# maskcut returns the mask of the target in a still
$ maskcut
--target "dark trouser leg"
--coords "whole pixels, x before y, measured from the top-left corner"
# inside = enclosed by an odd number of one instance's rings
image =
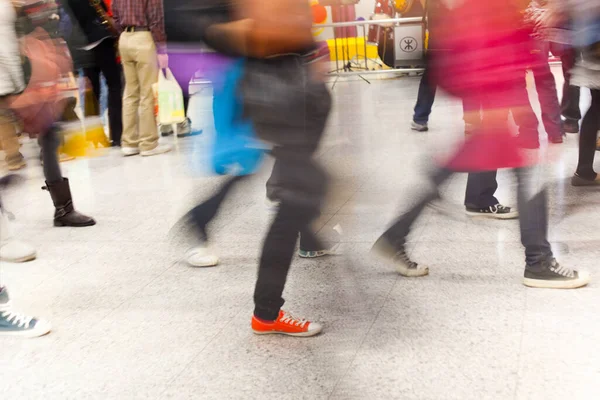
[[[103,41],[99,46],[94,49],[95,59],[98,66],[106,80],[108,88],[108,112],[110,132],[113,145],[120,146],[123,128],[122,117],[122,99],[123,95],[122,78],[122,70],[121,65],[117,63],[116,56],[115,43],[113,39]],[[96,95],[99,99],[99,88]]]
[[[38,142],[42,150],[43,168],[45,180],[50,183],[59,182],[63,180],[58,160],[57,151],[60,144],[60,140],[55,128],[51,128],[48,132],[41,136],[39,138]]]
[[[436,172],[432,179],[432,182],[434,189],[425,193],[411,210],[399,217],[382,236],[384,238],[395,248],[400,248],[405,244],[406,238],[410,232],[411,228],[423,211],[429,202],[439,198],[438,187],[454,173],[447,169],[441,169]]]
[[[581,130],[579,141],[579,156],[577,170],[577,174],[583,178],[591,180],[596,179],[596,173],[594,172],[593,165],[596,148],[597,133],[600,128],[600,90],[592,88],[591,92],[592,98],[592,102],[582,121]]]
[[[487,208],[495,205],[499,203],[494,195],[498,187],[496,176],[498,171],[475,172],[469,173],[467,183],[465,199],[465,205],[467,208],[478,209]]]
[[[216,216],[223,202],[226,198],[228,194],[235,185],[248,176],[237,176],[228,179],[218,191],[211,197],[192,209],[186,214],[195,227],[199,235],[200,240],[204,242],[208,241],[207,226]]]
[[[541,107],[542,115],[542,120],[547,134],[549,138],[560,138],[563,134],[562,130],[561,109],[558,100],[556,83],[547,60],[548,48],[548,43],[540,43],[540,58],[535,64],[533,71],[537,91]]]
[[[426,68],[420,82],[417,102],[414,109],[413,121],[420,124],[427,124],[429,117],[431,113],[433,104],[435,100],[436,92],[437,87],[430,80],[428,69]]]
[[[95,60],[96,65],[93,67],[84,68],[84,73],[85,77],[89,80],[92,86],[93,95],[96,103],[99,105],[100,97],[101,93],[101,81],[100,77],[101,71],[99,66]],[[100,108],[99,106],[97,107],[95,106],[91,108],[86,107],[86,109],[90,109],[99,110]]]
[[[526,78],[524,73],[522,78],[514,85],[512,92],[513,100],[511,110],[514,120],[519,129],[519,135],[525,147],[535,147],[539,146],[539,134],[538,129],[539,123],[530,103],[526,85]]]
[[[569,120],[579,121],[581,118],[580,103],[580,87],[570,85],[571,71],[575,64],[576,60],[576,51],[573,49],[568,49],[561,57],[562,66],[564,78],[564,82],[562,94],[561,107],[562,116]]]
[[[536,177],[537,168],[521,168],[515,170],[518,182],[518,198],[519,218],[521,237],[521,242],[525,248],[526,262],[527,267],[535,268],[543,261],[553,257],[551,247],[547,239],[548,223],[548,201],[545,187],[539,184],[540,177]]]
[[[300,209],[283,202],[280,206],[277,214],[266,236],[263,248],[254,295],[255,306],[254,315],[262,320],[271,321],[277,319],[280,309],[284,303],[282,296],[299,232],[306,225],[311,216]]]
[[[318,237],[317,235],[309,225],[300,231],[300,249],[304,251],[318,251],[325,250],[325,246]]]

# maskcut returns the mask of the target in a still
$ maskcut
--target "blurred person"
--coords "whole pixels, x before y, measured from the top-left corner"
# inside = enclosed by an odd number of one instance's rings
[[[430,269],[411,260],[406,250],[405,243],[414,223],[428,204],[439,198],[438,187],[454,173],[461,172],[493,170],[499,168],[514,168],[518,183],[518,200],[521,241],[525,249],[525,270],[523,284],[530,287],[543,288],[571,289],[586,286],[590,279],[589,274],[560,265],[554,257],[547,238],[548,220],[548,203],[546,191],[536,169],[520,150],[516,138],[512,137],[508,125],[508,112],[515,107],[514,86],[521,82],[523,68],[531,62],[527,50],[532,36],[524,34],[518,28],[521,23],[518,4],[465,0],[455,6],[444,21],[440,37],[442,50],[435,54],[434,75],[441,87],[457,97],[482,104],[481,125],[431,177],[433,188],[418,198],[417,204],[404,214],[398,217],[375,244],[373,249],[392,261],[401,275],[414,277],[427,275]],[[468,26],[461,21],[471,21]]]
[[[112,8],[115,27],[120,34],[118,47],[125,77],[125,87],[123,109],[123,129],[121,150],[124,156],[131,156],[139,154],[143,156],[152,156],[169,152],[172,148],[166,145],[160,145],[154,109],[155,101],[152,87],[158,80],[159,68],[168,68],[168,58],[165,52],[166,38],[164,24],[163,0],[150,0],[143,2],[136,0],[113,0]]]
[[[300,231],[309,226],[318,215],[327,187],[327,175],[314,161],[314,155],[323,134],[331,106],[331,97],[324,82],[320,63],[310,62],[310,56],[316,49],[312,33],[312,17],[308,3],[302,0],[265,2],[255,0],[242,3],[233,3],[233,21],[211,25],[207,30],[207,40],[215,49],[244,56],[244,73],[239,87],[245,115],[253,124],[257,137],[273,145],[271,153],[280,169],[278,183],[280,190],[278,210],[264,241],[254,296],[255,307],[252,319],[252,331],[257,334],[281,334],[295,336],[312,336],[321,332],[322,325],[300,318],[296,318],[281,309],[284,302],[282,295]]]
[[[17,14],[7,0],[0,0],[6,17],[2,21],[1,29],[5,32],[5,45],[8,50],[0,61],[0,76],[10,77],[11,86],[6,90],[0,102],[1,113],[15,112],[23,122],[25,131],[32,136],[37,136],[41,149],[44,176],[46,180],[45,190],[49,192],[55,207],[54,226],[81,227],[95,225],[95,220],[74,210],[69,180],[62,176],[57,153],[60,142],[56,120],[64,108],[64,103],[58,100],[57,81],[61,78],[61,74],[71,66],[71,62],[65,50],[44,31],[38,28],[29,33],[20,40],[25,61],[23,65],[17,42],[16,21]],[[0,131],[15,133],[15,123],[1,120]],[[25,71],[27,76],[26,84]]]
[[[0,197],[0,336],[16,336],[33,338],[47,334],[51,329],[50,323],[44,320],[24,315],[14,310],[7,289],[3,286],[2,277],[2,266],[3,262],[21,263],[36,259],[36,251],[31,245],[16,238],[11,229],[6,210],[4,208]],[[20,179],[15,175],[11,175],[0,178],[0,194],[8,186]],[[5,0],[0,0],[0,11],[5,4],[3,4]]]
[[[122,98],[123,94],[122,85],[122,68],[118,61],[117,46],[118,32],[113,23],[108,6],[101,0],[82,1],[78,0],[62,0],[63,5],[74,23],[71,29],[70,40],[77,48],[78,52],[87,52],[87,62],[83,65],[84,75],[91,83],[96,102],[100,103],[101,91],[101,75],[104,76],[108,89],[108,113],[110,134],[113,146],[120,146],[123,127],[122,110]]]
[[[581,118],[580,99],[580,88],[571,84],[571,71],[574,67],[576,62],[577,54],[576,50],[571,47],[567,47],[560,55],[564,80],[561,103],[561,111],[565,132],[570,133],[579,133],[579,122]]]
[[[487,171],[476,173],[469,173],[468,177],[464,203],[468,215],[488,217],[498,219],[514,219],[518,217],[518,212],[512,208],[501,204],[495,196],[498,187],[497,178],[497,171]],[[411,129],[421,132],[428,131],[428,121],[431,114],[437,90],[437,84],[431,80],[429,68],[427,65],[430,61],[427,55],[425,69],[420,82],[417,100],[415,105],[413,119],[411,123]],[[442,0],[434,0],[427,3],[426,11],[428,16],[429,42],[428,52],[437,51],[436,44],[437,34],[436,29],[437,19],[441,18],[448,9]],[[479,114],[481,105],[477,103],[472,104],[466,99],[463,103],[463,116],[465,123],[465,134],[469,134],[476,129],[480,122]],[[537,119],[530,107],[530,113],[525,112],[517,114],[515,119],[521,123],[521,135],[528,129],[533,130],[533,134],[537,135]],[[527,96],[525,84],[522,88]]]
[[[11,2],[7,0],[3,0],[0,4],[0,36],[4,38],[4,43],[0,48],[0,60],[12,60],[13,62],[0,69],[0,105],[6,97],[14,93],[22,88],[16,84],[22,74],[22,68],[19,57],[19,46],[15,32],[16,13]],[[20,144],[15,127],[16,122],[13,113],[8,109],[4,107],[0,107],[0,148],[5,152],[5,159],[9,170],[14,171],[25,167],[26,163],[23,156],[20,152]]]
[[[580,46],[581,56],[572,71],[572,82],[577,86],[590,88],[591,94],[591,105],[582,120],[579,143],[579,157],[576,171],[572,179],[572,186],[594,186],[600,184],[600,178],[594,170],[593,165],[597,141],[597,134],[600,129],[600,4],[594,1],[586,0],[571,0],[567,11],[574,22],[574,36],[576,45]]]

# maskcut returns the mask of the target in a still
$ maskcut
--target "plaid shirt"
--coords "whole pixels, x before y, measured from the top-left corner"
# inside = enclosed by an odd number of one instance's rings
[[[166,38],[164,23],[164,13],[163,0],[112,0],[112,11],[115,24],[120,33],[124,27],[133,26],[149,28],[157,46],[165,46]]]

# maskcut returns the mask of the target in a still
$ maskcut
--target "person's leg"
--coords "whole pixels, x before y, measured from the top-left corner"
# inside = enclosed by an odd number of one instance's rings
[[[539,50],[539,56],[535,61],[532,70],[534,77],[542,113],[542,120],[549,140],[554,143],[562,143],[563,131],[562,126],[560,105],[558,99],[556,84],[554,76],[551,71],[548,61],[549,46],[547,42],[540,42],[538,46]]]
[[[561,108],[562,115],[565,119],[564,124],[565,130],[570,133],[579,133],[579,120],[581,119],[580,102],[580,87],[570,85],[571,73],[570,71],[574,68],[577,54],[575,49],[571,48],[564,52],[561,56],[562,67],[564,79],[564,83],[562,91]]]
[[[0,106],[0,147],[4,150],[6,163],[8,164],[8,169],[12,171],[20,169],[26,166],[23,155],[20,152],[20,142],[16,132],[14,117],[11,111]]]
[[[588,272],[576,271],[558,264],[553,255],[550,244],[547,239],[548,231],[548,202],[547,193],[542,177],[538,175],[543,172],[540,168],[530,167],[515,170],[518,181],[518,205],[520,212],[519,220],[520,224],[521,241],[525,249],[525,259],[526,263],[523,283],[527,286],[539,288],[556,288],[565,289],[583,287],[589,282],[590,278]]]
[[[597,133],[600,128],[600,90],[592,88],[591,92],[592,100],[591,105],[584,117],[582,122],[579,143],[579,158],[576,172],[572,182],[575,185],[598,184],[600,181],[597,181],[598,177],[594,170],[593,165],[596,148]]]
[[[447,169],[439,169],[433,176],[431,180],[433,189],[428,191],[420,197],[415,206],[407,212],[396,219],[390,227],[382,234],[372,248],[383,256],[392,260],[401,275],[410,277],[423,276],[429,273],[428,267],[420,265],[410,260],[405,248],[406,239],[410,232],[413,225],[429,203],[439,198],[438,187],[454,173]]]
[[[491,207],[496,205],[500,202],[493,196],[498,188],[497,178],[497,171],[485,171],[483,172],[475,172],[469,173],[467,183],[465,199],[464,203],[467,209],[482,209]]]
[[[155,105],[154,93],[152,87],[158,80],[159,68],[158,69],[156,47],[149,32],[140,32],[135,34],[135,44],[137,51],[137,71],[140,84],[140,118],[139,131],[140,143],[139,145],[142,155],[153,155],[158,147],[158,133],[154,109]]]
[[[123,117],[123,130],[121,142],[123,150],[125,155],[130,155],[137,154],[139,143],[138,126],[140,98],[140,83],[138,78],[136,56],[137,51],[132,42],[134,33],[125,32],[120,36],[119,43],[119,52],[121,57],[125,80],[125,89],[123,97],[123,109],[122,113]]]
[[[49,191],[55,207],[54,222],[55,226],[83,227],[95,225],[96,223],[94,219],[78,212],[74,208],[68,179],[63,178],[59,164],[57,152],[60,142],[56,129],[53,126],[49,131],[39,137],[38,141],[42,150],[43,170],[46,181],[46,185],[45,189]]]
[[[123,128],[123,119],[122,112],[123,104],[122,100],[123,96],[122,83],[122,70],[121,66],[117,61],[117,57],[115,49],[115,43],[113,39],[103,41],[94,51],[96,61],[105,78],[108,88],[108,112],[110,133],[113,146],[120,146]]]
[[[413,122],[413,129],[423,131],[427,130],[427,125],[432,109],[436,94],[436,86],[431,82],[428,69],[426,68],[421,78],[419,88],[417,101],[414,109]]]
[[[519,130],[519,138],[523,147],[528,148],[539,148],[539,134],[538,130],[539,124],[538,120],[531,106],[527,89],[526,78],[525,72],[523,74],[523,78],[518,80],[512,88],[512,92],[511,93],[513,98],[511,106],[511,111],[514,120]]]
[[[99,65],[100,60],[96,54],[96,49],[94,49],[94,60],[95,66],[91,67],[84,68],[84,75],[89,81],[92,87],[92,92],[94,101],[96,104],[91,109],[99,111],[100,109],[101,83],[101,71]]]

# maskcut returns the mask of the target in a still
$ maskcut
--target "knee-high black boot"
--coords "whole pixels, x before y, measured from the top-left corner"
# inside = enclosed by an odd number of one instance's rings
[[[74,209],[69,183],[68,179],[63,178],[62,181],[52,182],[46,182],[44,189],[49,191],[55,207],[54,222],[54,226],[63,227],[63,226],[76,227],[83,227],[95,225],[96,221],[92,218],[85,215],[81,214]]]

